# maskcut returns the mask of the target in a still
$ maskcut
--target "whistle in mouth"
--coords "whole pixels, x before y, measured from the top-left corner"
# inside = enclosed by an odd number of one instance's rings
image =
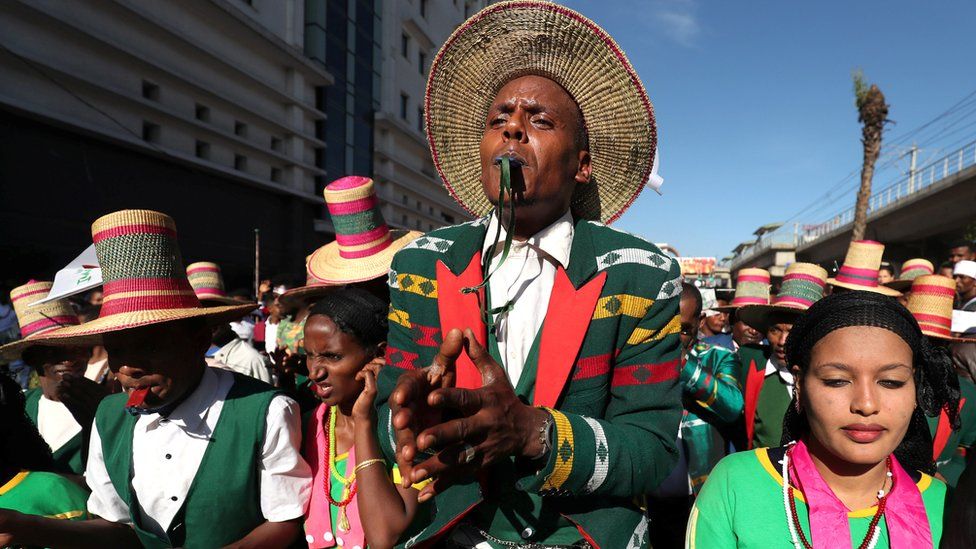
[[[495,158],[493,163],[497,165],[501,165],[503,158],[508,159],[510,168],[518,168],[522,167],[522,162],[518,159],[514,157],[508,156],[499,156]]]

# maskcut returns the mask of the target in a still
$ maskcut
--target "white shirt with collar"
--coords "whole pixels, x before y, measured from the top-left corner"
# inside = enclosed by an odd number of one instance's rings
[[[196,389],[165,418],[156,413],[138,416],[133,435],[133,477],[131,483],[139,505],[137,513],[144,529],[165,538],[167,529],[184,502],[218,421],[226,397],[235,379],[230,371],[207,367]],[[295,401],[283,395],[276,395],[268,407],[260,475],[260,502],[262,513],[268,521],[281,522],[302,516],[310,494],[311,470],[300,454],[302,432],[299,407]],[[92,492],[88,501],[88,511],[112,522],[131,524],[128,506],[120,497],[112,484],[105,465],[98,428],[93,425],[86,474],[86,479]],[[228,493],[228,502],[239,496]]]
[[[765,378],[775,374],[780,377],[786,386],[786,390],[792,395],[793,386],[795,382],[793,374],[787,366],[780,364],[771,357],[767,361],[765,372]]]
[[[240,338],[235,338],[217,351],[214,355],[215,366],[231,370],[260,380],[270,384],[273,380],[261,354],[248,343]]]
[[[496,335],[499,353],[503,361],[503,365],[513,386],[517,386],[528,354],[545,317],[558,266],[568,267],[574,231],[572,215],[568,210],[563,216],[525,241],[513,240],[508,258],[490,278],[489,287],[492,309],[514,300],[514,307],[510,312],[496,316]],[[483,254],[487,252],[498,226],[497,217],[491,216],[482,250]],[[502,227],[495,256],[489,268],[495,269],[501,257],[506,230]]]

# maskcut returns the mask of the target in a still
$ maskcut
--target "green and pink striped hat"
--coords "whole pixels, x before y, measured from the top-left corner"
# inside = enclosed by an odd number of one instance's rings
[[[746,306],[739,311],[739,318],[749,325],[760,331],[764,331],[773,315],[783,317],[798,316],[823,297],[826,285],[827,271],[815,263],[792,263],[788,266],[780,287],[780,291],[769,305],[758,305]]]
[[[730,305],[712,308],[712,310],[723,312],[731,312],[742,307],[750,305],[767,305],[769,301],[771,280],[768,270],[757,268],[745,268],[738,271],[736,279],[736,287],[734,297]]]
[[[44,333],[42,338],[50,344],[100,344],[102,334],[143,326],[182,319],[202,317],[215,324],[235,319],[255,308],[255,303],[230,306],[202,307],[188,280],[177,241],[177,233],[174,220],[163,213],[147,210],[123,210],[99,218],[92,225],[93,239],[103,279],[103,301],[99,317],[82,325],[63,328]]]
[[[888,287],[903,292],[910,289],[915,279],[921,276],[932,275],[935,273],[934,265],[928,260],[921,258],[915,258],[905,261],[902,265],[900,275],[898,279],[884,285]]]

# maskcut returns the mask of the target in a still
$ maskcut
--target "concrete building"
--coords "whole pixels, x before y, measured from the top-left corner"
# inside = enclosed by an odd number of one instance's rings
[[[484,0],[400,0],[383,2],[381,68],[379,107],[375,117],[374,178],[377,182],[386,220],[393,226],[424,231],[464,221],[471,218],[446,192],[433,164],[424,132],[424,95],[429,68],[440,47],[455,29],[471,15],[491,2]]]
[[[97,216],[122,208],[151,208],[171,214],[177,222],[185,261],[210,260],[221,263],[230,285],[247,286],[253,266],[254,229],[261,229],[262,273],[302,272],[302,261],[308,252],[330,239],[329,224],[323,220],[320,187],[327,173],[323,168],[325,114],[317,103],[316,91],[335,81],[325,67],[304,55],[304,0],[175,0],[164,2],[109,0],[65,2],[58,0],[9,1],[0,4],[0,71],[0,249],[8,277],[48,277],[90,243],[90,224]]]

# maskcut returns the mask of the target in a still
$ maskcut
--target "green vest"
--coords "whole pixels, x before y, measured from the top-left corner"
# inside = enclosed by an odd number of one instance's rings
[[[138,503],[131,486],[133,433],[138,417],[124,411],[127,395],[122,393],[109,396],[102,401],[97,412],[95,421],[101,440],[105,465],[112,483],[121,499],[128,505],[132,522],[142,544],[146,547],[220,547],[239,540],[265,521],[260,506],[260,486],[259,475],[268,407],[277,391],[263,382],[234,372],[235,381],[227,395],[214,431],[183,505],[167,530],[168,539],[163,539],[141,528],[136,510]]]
[[[792,400],[791,393],[787,390],[786,385],[778,374],[767,376],[760,392],[756,409],[754,444],[755,448],[768,447],[777,447],[781,445],[784,418]]]
[[[82,454],[83,441],[81,431],[52,453],[57,473],[81,475],[85,473],[85,465]],[[39,426],[38,419],[39,402],[43,393],[39,387],[26,392],[26,412],[35,426]]]

